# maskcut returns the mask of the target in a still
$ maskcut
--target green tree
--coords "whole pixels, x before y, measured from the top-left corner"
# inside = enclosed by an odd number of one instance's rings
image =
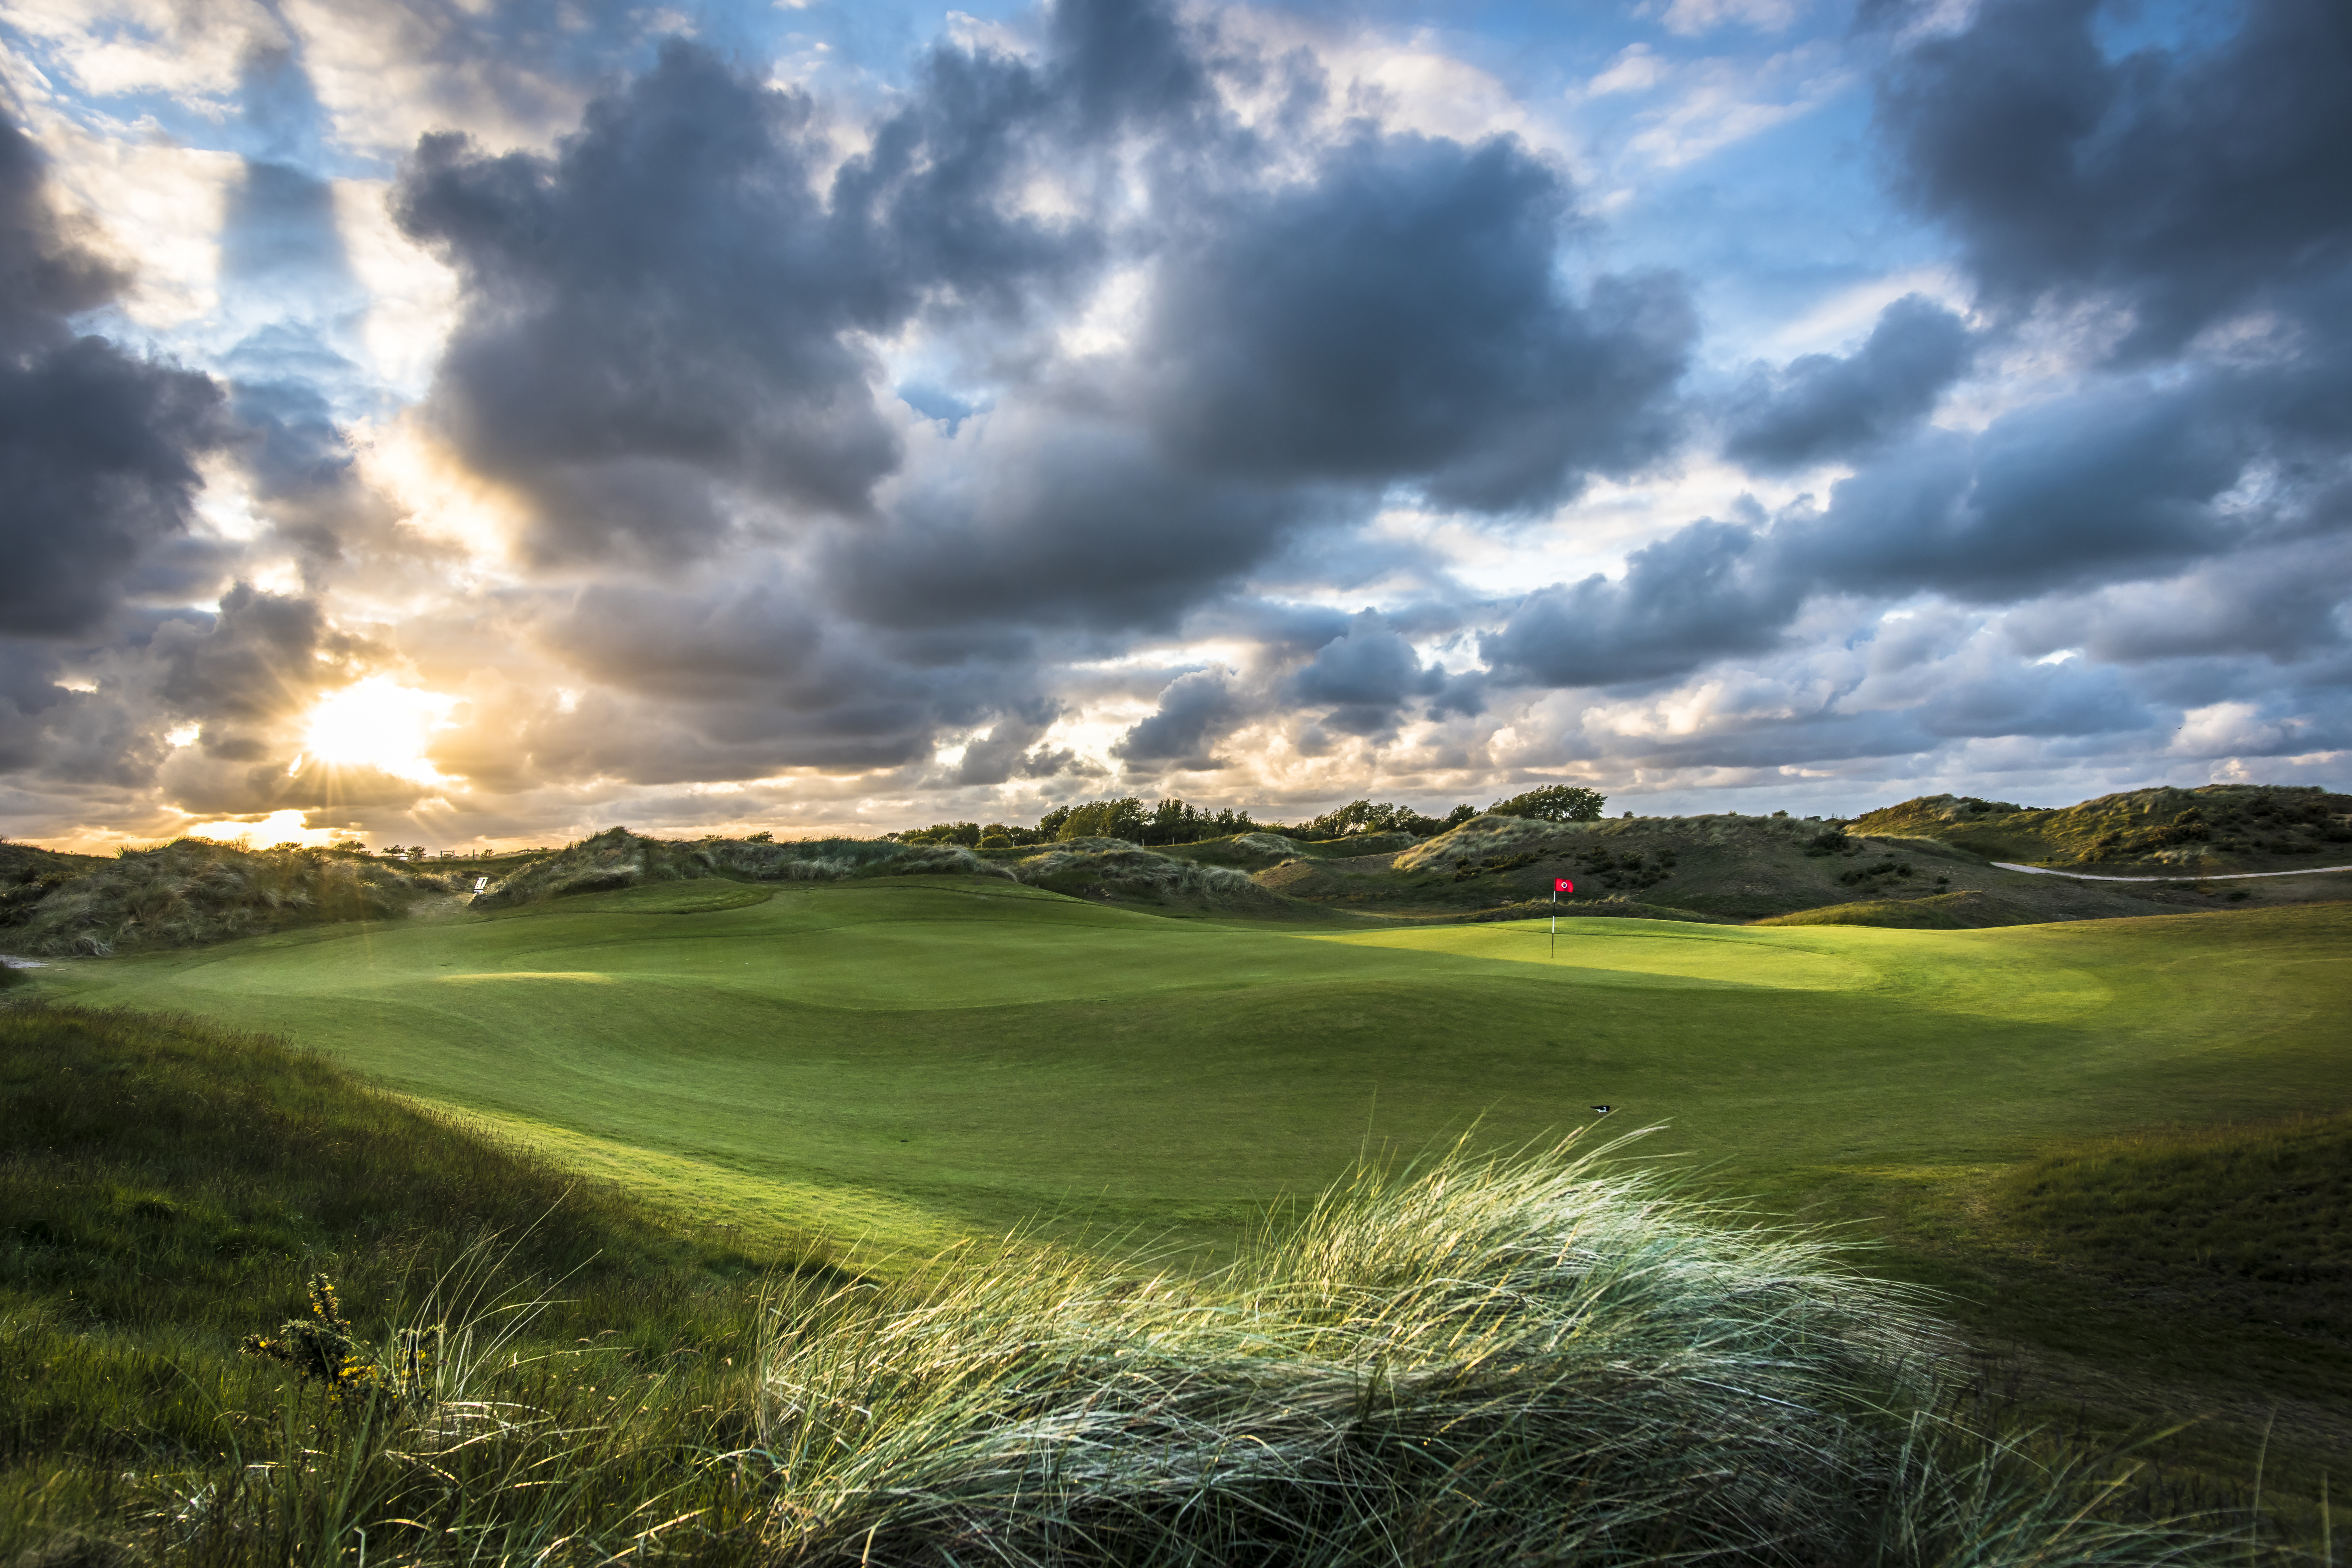
[[[1562,784],[1541,787],[1494,804],[1488,814],[1561,822],[1599,820],[1607,797],[1588,788]]]

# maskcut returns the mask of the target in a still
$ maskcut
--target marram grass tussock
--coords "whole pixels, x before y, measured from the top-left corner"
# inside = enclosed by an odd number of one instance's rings
[[[1462,1153],[1402,1173],[1364,1169],[1212,1280],[1126,1274],[1081,1257],[1051,1259],[1016,1244],[954,1258],[926,1284],[842,1292],[782,1323],[762,1382],[761,1457],[773,1469],[772,1540],[783,1561],[1003,1563],[2051,1563],[2105,1561],[2113,1532],[1944,1467],[1963,1444],[1935,1417],[1943,1337],[1908,1293],[1832,1268],[1817,1240],[1734,1227],[1672,1195],[1654,1175],[1605,1168],[1564,1148],[1533,1158],[1485,1162]],[[2179,1545],[2162,1533],[2128,1532],[2146,1563]]]

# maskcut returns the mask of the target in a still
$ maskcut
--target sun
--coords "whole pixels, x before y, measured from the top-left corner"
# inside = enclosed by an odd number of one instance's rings
[[[306,756],[331,766],[351,769],[369,768],[423,783],[446,782],[425,754],[434,731],[443,728],[457,699],[399,685],[389,678],[376,675],[323,698],[310,710],[305,728]]]

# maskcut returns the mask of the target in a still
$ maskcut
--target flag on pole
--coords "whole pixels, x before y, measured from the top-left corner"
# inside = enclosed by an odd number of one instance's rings
[[[1555,893],[1565,892],[1572,893],[1574,889],[1573,884],[1570,879],[1563,878],[1555,878]]]

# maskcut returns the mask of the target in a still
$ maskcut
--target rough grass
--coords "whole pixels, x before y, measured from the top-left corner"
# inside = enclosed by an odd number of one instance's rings
[[[712,878],[753,881],[839,881],[869,875],[967,874],[1004,875],[988,862],[959,846],[908,846],[890,841],[832,838],[783,843],[714,838],[680,842],[645,837],[616,826],[529,865],[475,897],[474,906],[488,910],[515,907],[560,897]]]
[[[1008,861],[1004,856],[984,857],[962,847],[837,839],[777,844],[737,840],[664,841],[614,828],[534,864],[477,897],[474,906],[488,910],[539,904],[554,898],[710,879],[763,881],[842,881],[866,877],[961,875],[1004,879],[1075,897],[1119,900],[1234,913],[1279,913],[1285,903],[1240,870],[1136,847],[1119,839],[1078,839]],[[727,904],[691,900],[681,909],[717,909]]]
[[[152,1017],[38,1009],[0,1014],[0,1216],[8,1226],[0,1325],[0,1559],[75,1564],[593,1563],[638,1557],[719,1563],[1423,1563],[2146,1564],[2278,1555],[2212,1527],[2102,1519],[2097,1489],[1955,1422],[1935,1373],[1943,1338],[1915,1299],[1841,1268],[1809,1237],[1757,1231],[1568,1150],[1359,1172],[1209,1279],[1021,1240],[955,1250],[878,1284],[810,1265],[755,1289],[740,1257],[670,1238],[661,1218],[611,1193],[565,1193],[559,1174],[273,1043]],[[334,1277],[362,1344],[386,1345],[404,1325],[446,1323],[445,1350],[408,1399],[344,1398],[234,1352],[237,1335],[288,1318],[315,1272]]]
[[[1022,883],[1077,897],[1110,897],[1230,912],[1267,913],[1284,910],[1283,900],[1237,868],[1192,862],[1108,840],[1077,841],[1021,860],[1011,869]]]
[[[23,952],[48,955],[90,955],[192,946],[315,923],[399,918],[418,894],[453,889],[446,877],[403,872],[384,864],[310,850],[253,851],[200,839],[184,839],[154,849],[128,851],[48,890],[24,914],[22,931],[7,940]]]
[[[2249,1317],[2296,1322],[2352,1350],[2352,1112],[2253,1128],[2233,1126],[2143,1134],[2071,1147],[2012,1172],[1999,1191],[2011,1222],[2047,1237],[2078,1264],[2132,1284],[2242,1295]]]
[[[1989,858],[2053,865],[2079,865],[2114,875],[2210,874],[2292,868],[2296,863],[2352,864],[2352,797],[2312,787],[2217,784],[2189,790],[2160,788],[2120,793],[2059,809],[2027,808],[2010,803],[1943,795],[1918,798],[1865,815],[1849,825],[1853,832],[1884,836],[1928,837]]]

